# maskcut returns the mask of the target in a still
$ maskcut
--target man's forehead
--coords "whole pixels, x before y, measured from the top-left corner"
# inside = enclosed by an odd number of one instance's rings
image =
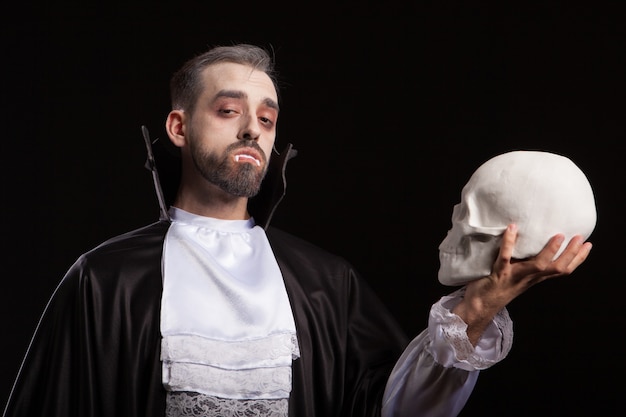
[[[263,100],[268,99],[272,100],[277,103],[277,93],[274,85],[270,77],[265,73],[250,66],[227,62],[223,62],[208,66],[203,72],[204,82],[204,93],[214,95],[221,91],[238,91],[245,92],[248,97],[262,97]]]

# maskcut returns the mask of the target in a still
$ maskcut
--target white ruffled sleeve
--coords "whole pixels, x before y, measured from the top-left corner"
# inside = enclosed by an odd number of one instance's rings
[[[475,347],[470,343],[466,333],[467,325],[456,315],[450,312],[463,297],[465,289],[461,288],[449,295],[443,297],[431,307],[428,327],[409,344],[395,366],[389,378],[383,399],[382,417],[397,417],[421,415],[449,417],[458,415],[467,401],[474,387],[480,370],[485,369],[499,362],[506,357],[511,348],[513,335],[512,322],[506,309],[498,313]]]
[[[511,349],[513,336],[512,322],[506,308],[500,311],[486,330],[475,347],[470,342],[466,333],[467,325],[456,315],[450,311],[459,303],[463,296],[465,291],[464,287],[451,294],[443,297],[431,307],[428,328],[431,341],[426,347],[433,356],[436,362],[446,367],[454,367],[470,371],[487,369],[505,358]]]

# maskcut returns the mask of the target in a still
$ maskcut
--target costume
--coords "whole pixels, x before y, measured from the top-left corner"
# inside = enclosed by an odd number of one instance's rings
[[[161,259],[164,239],[171,224],[162,207],[162,218],[155,223],[113,238],[79,257],[58,286],[44,312],[21,368],[5,412],[4,417],[33,416],[68,417],[163,416],[165,412],[165,393],[161,373],[159,316],[162,287]],[[257,212],[282,273],[296,323],[300,357],[293,362],[292,391],[289,400],[289,417],[331,416],[372,417],[380,415],[384,392],[389,376],[409,341],[377,297],[348,262],[292,235],[268,226],[274,208],[274,204],[269,209]],[[414,352],[422,356],[422,384],[442,398],[468,383],[470,392],[478,372],[438,365],[426,351]],[[278,170],[269,180],[281,184],[282,192],[266,191],[259,196],[279,202],[284,193],[284,171],[286,162],[292,155],[287,149]],[[401,364],[401,372],[411,379],[420,373],[420,369]],[[395,381],[392,391],[401,392],[402,381]],[[468,394],[461,395],[461,408]]]

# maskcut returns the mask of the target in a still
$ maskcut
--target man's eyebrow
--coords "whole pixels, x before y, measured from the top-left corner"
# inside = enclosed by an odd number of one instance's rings
[[[277,111],[279,111],[279,107],[278,103],[274,100],[270,98],[265,98],[263,101],[266,106],[276,110]]]
[[[244,99],[248,97],[246,93],[242,91],[236,90],[220,90],[215,96],[215,100],[223,97],[237,99]],[[271,98],[267,97],[262,101],[264,105],[273,109],[279,111],[279,106],[277,102]]]
[[[245,92],[236,90],[221,90],[215,95],[215,99],[217,99],[223,97],[238,99],[240,99],[247,98],[247,94]]]

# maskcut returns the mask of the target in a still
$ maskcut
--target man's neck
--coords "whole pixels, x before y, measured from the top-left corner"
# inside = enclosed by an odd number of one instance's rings
[[[181,187],[174,202],[173,206],[194,214],[226,220],[246,220],[250,218],[247,208],[248,204],[248,197],[239,197],[226,193],[222,189],[206,190],[202,193],[194,192],[192,190]]]

